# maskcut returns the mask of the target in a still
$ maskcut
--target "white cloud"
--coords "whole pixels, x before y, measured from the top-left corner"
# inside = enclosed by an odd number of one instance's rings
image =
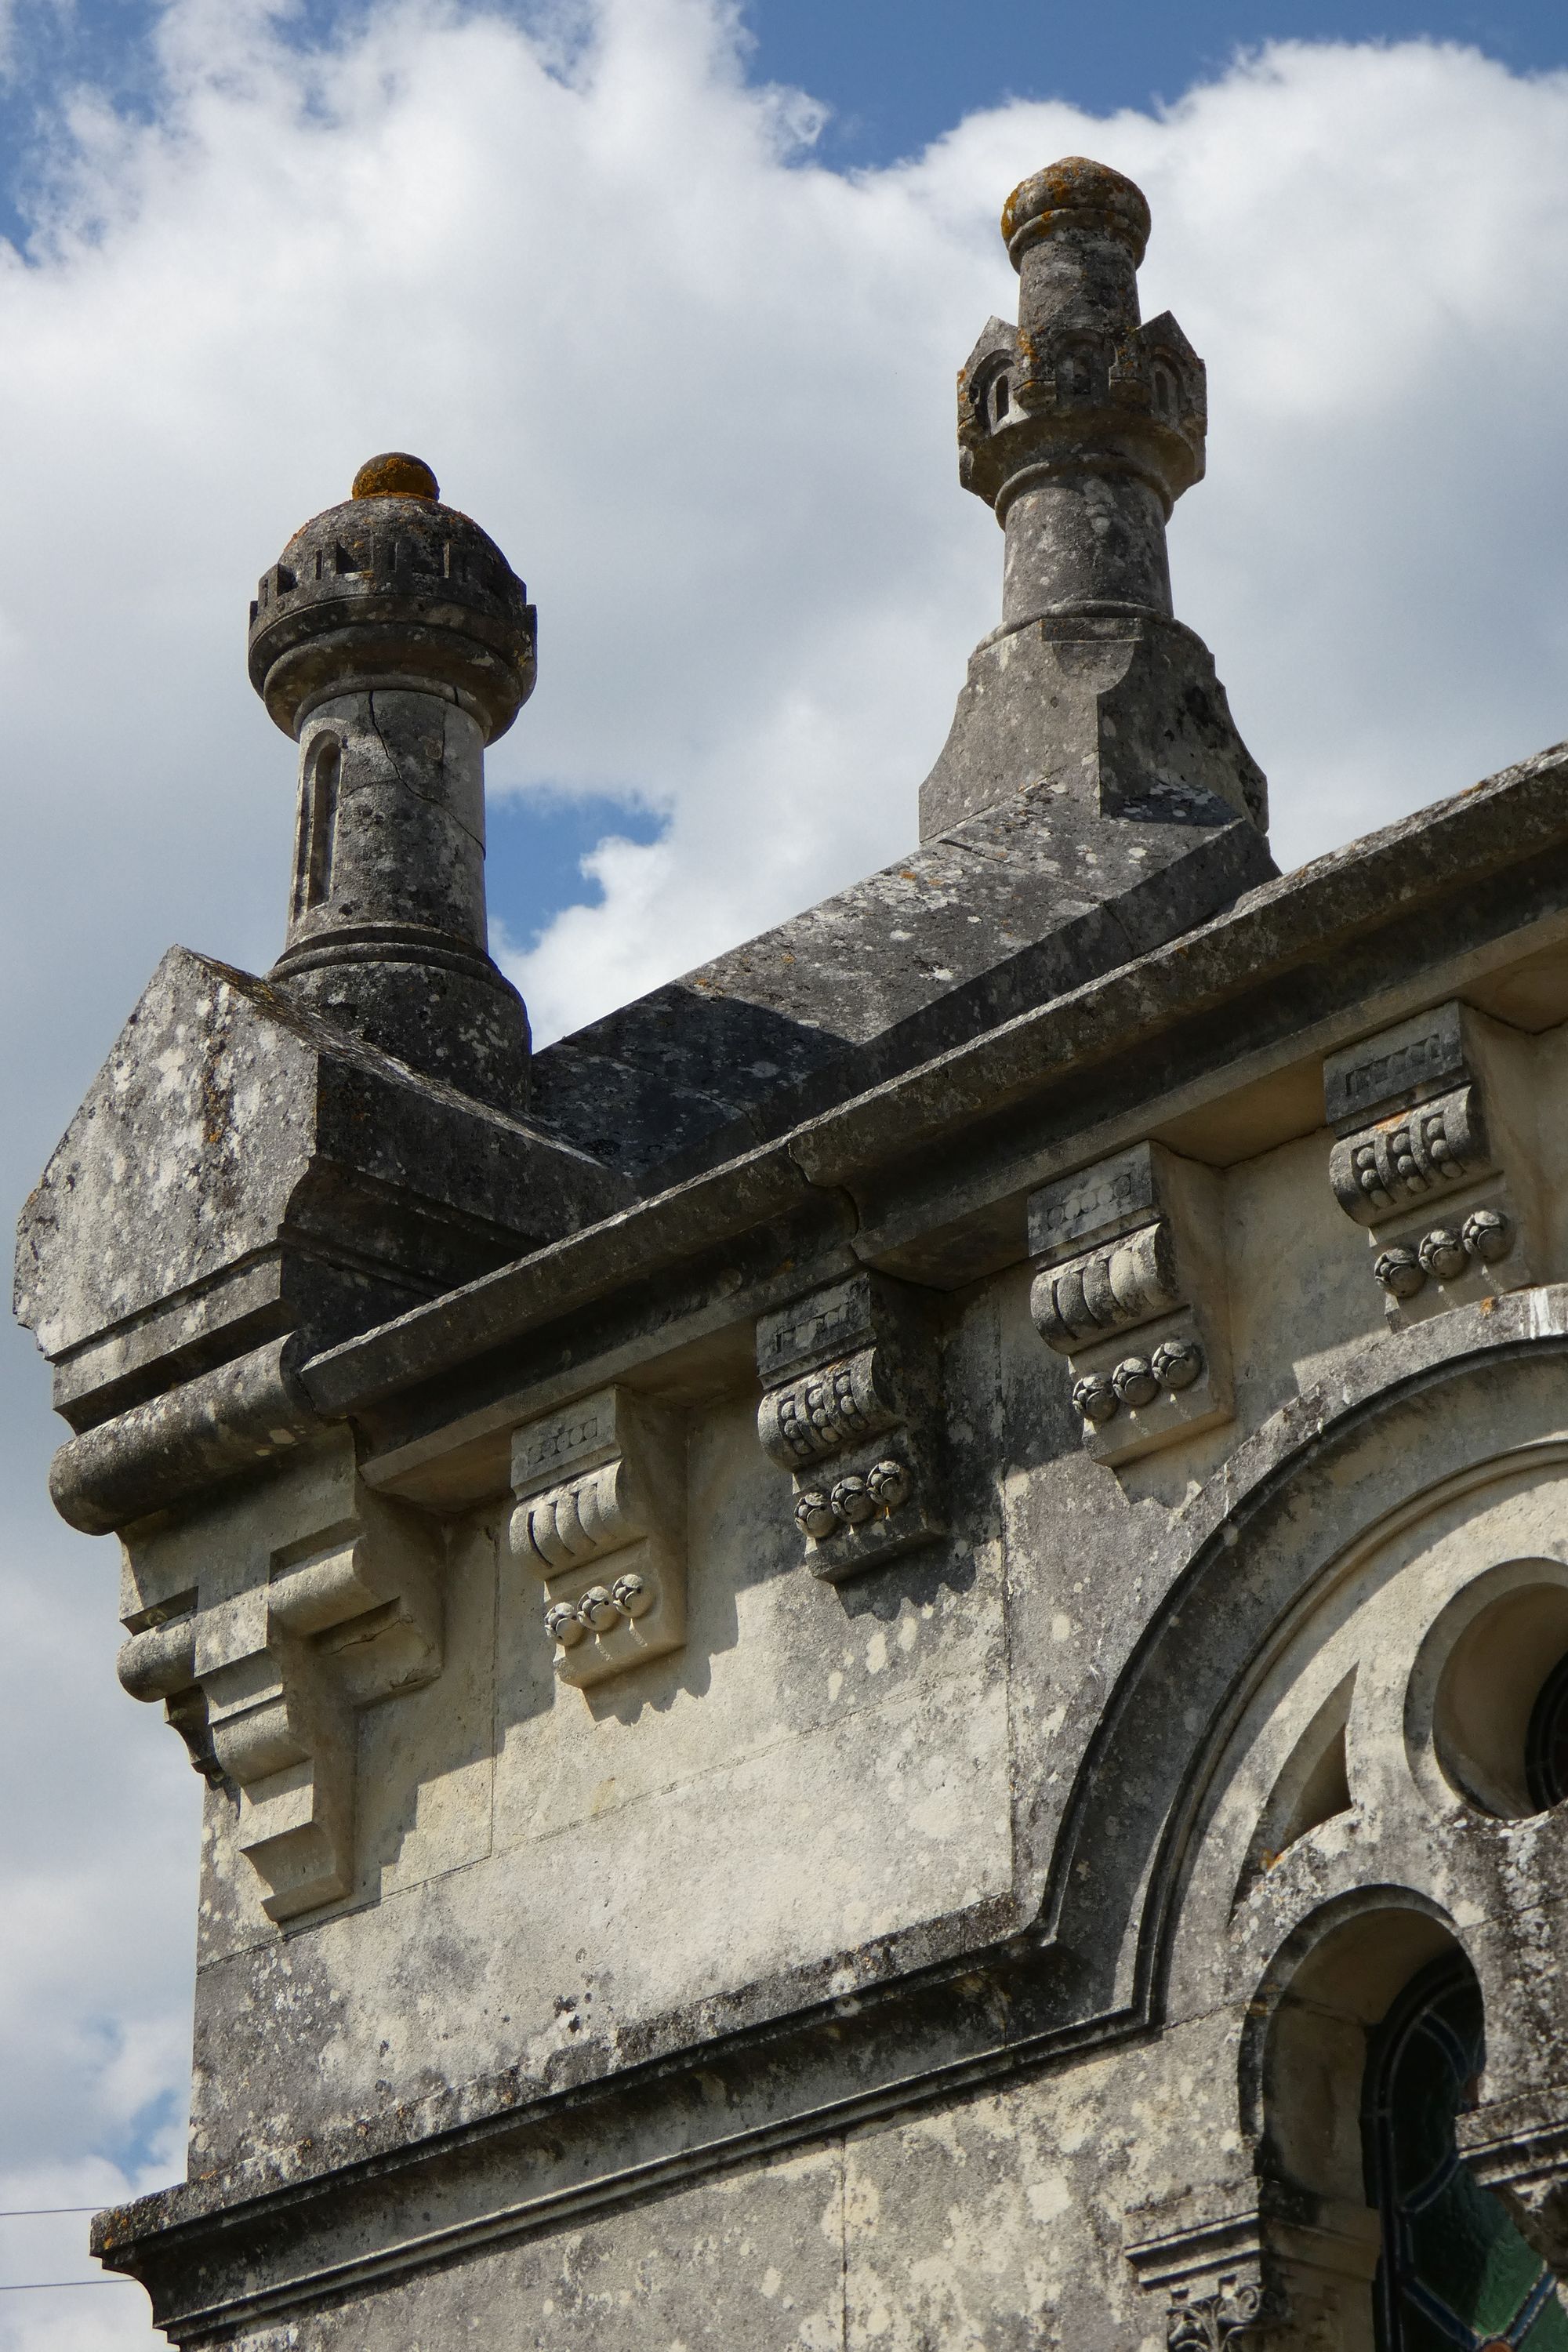
[[[605,903],[564,913],[520,965],[542,1034],[590,1015],[896,855],[915,836],[915,789],[940,746],[969,648],[997,617],[1001,538],[954,479],[952,375],[986,315],[1015,297],[994,218],[1010,184],[1053,154],[1084,148],[1134,173],[1155,207],[1145,307],[1173,307],[1211,367],[1212,469],[1173,530],[1178,608],[1213,644],[1244,733],[1272,778],[1278,847],[1290,861],[1463,783],[1561,733],[1568,562],[1561,386],[1568,371],[1568,79],[1521,80],[1460,49],[1277,47],[1157,120],[1016,104],[972,120],[906,166],[844,178],[811,160],[809,105],[745,88],[718,0],[606,0],[552,43],[499,15],[382,4],[330,54],[289,48],[267,7],[173,0],[164,21],[165,103],[145,126],[79,104],[34,257],[0,266],[0,447],[6,452],[0,672],[7,751],[5,1079],[12,1197],[32,1180],[155,959],[171,938],[264,964],[280,932],[292,765],[243,679],[249,583],[303,516],[342,492],[358,459],[387,445],[417,448],[527,574],[542,611],[540,692],[491,764],[497,788],[639,789],[671,815],[658,844],[605,843],[592,861]],[[11,2014],[0,2173],[112,2189],[114,2151],[149,2088],[178,2078],[189,1905],[191,1784],[174,1738],[114,1690],[111,1578],[94,1553],[16,1501],[0,1535],[17,1660],[7,1757],[15,1883],[0,2007]],[[42,1370],[13,1343],[8,1494],[42,1494]],[[0,2347],[88,2342],[4,2311]],[[535,910],[500,909],[521,938]]]

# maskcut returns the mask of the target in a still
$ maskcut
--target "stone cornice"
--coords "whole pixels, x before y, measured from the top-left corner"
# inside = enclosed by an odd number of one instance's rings
[[[1152,1102],[1201,1084],[1213,1092],[1377,1025],[1443,984],[1532,944],[1521,932],[1568,909],[1568,753],[1556,746],[1467,792],[1256,890],[1209,923],[722,1164],[317,1357],[302,1370],[303,1386],[322,1414],[358,1416],[401,1399],[389,1416],[401,1436],[408,1392],[629,1286],[699,1265],[719,1243],[801,1213],[837,1223],[857,1258],[949,1288],[1026,1255],[1022,1197],[1045,1176],[1094,1156],[1122,1125],[1147,1132]],[[736,1318],[756,1311],[754,1298],[736,1291]]]

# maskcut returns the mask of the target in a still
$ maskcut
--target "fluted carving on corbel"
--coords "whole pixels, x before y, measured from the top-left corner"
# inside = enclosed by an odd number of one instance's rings
[[[792,1475],[792,1514],[804,1543],[804,1564],[826,1580],[839,1581],[946,1532],[946,1512],[942,1442],[940,1370],[930,1301],[913,1287],[868,1271],[818,1290],[758,1321],[756,1360],[764,1389],[758,1410],[758,1437],[772,1460]]]
[[[1228,1318],[1217,1177],[1150,1141],[1037,1190],[1029,1202],[1029,1244],[1036,1265],[1030,1308],[1043,1340],[1068,1361],[1073,1404],[1081,1420],[1086,1447],[1097,1459],[1115,1465],[1229,1419],[1231,1411]]]
[[[683,1416],[616,1385],[520,1427],[512,1445],[514,1507],[508,1538],[512,1559],[544,1586],[543,1623],[554,1649],[554,1673],[563,1683],[585,1688],[680,1646],[685,1639],[687,1469]]]
[[[441,1530],[420,1513],[366,1489],[353,1470],[352,1444],[344,1437],[266,1484],[125,1541],[130,1637],[119,1655],[120,1680],[133,1697],[162,1702],[204,1777],[231,1785],[237,1797],[237,1842],[263,1881],[265,1911],[281,1923],[353,1891],[356,1710],[428,1683],[441,1670]]]
[[[1340,1208],[1368,1234],[1372,1275],[1384,1291],[1390,1320],[1397,1327],[1458,1303],[1531,1280],[1518,1196],[1521,1180],[1528,1194],[1530,1172],[1520,1166],[1518,1118],[1494,1119],[1492,1097],[1509,1091],[1507,1034],[1453,1000],[1327,1057],[1324,1067],[1325,1108],[1335,1137],[1328,1161],[1330,1182]]]

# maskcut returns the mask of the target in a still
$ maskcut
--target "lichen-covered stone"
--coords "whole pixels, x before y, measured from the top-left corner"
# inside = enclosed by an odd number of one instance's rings
[[[1022,279],[1019,328],[991,322],[960,385],[965,478],[1005,514],[1007,617],[976,654],[910,857],[537,1056],[528,1118],[501,1081],[521,1071],[442,973],[482,990],[480,740],[531,677],[519,589],[493,551],[443,604],[430,550],[466,541],[420,461],[390,452],[293,545],[258,618],[261,677],[305,748],[290,941],[267,982],[174,950],[159,971],[24,1214],[17,1288],[73,1428],[54,1475],[68,1517],[122,1536],[125,1688],[163,1706],[206,1782],[190,2167],[184,2183],[98,2219],[100,2258],[143,2282],[168,2338],[191,2347],[453,2352],[467,2345],[1240,2352],[1243,2341],[1370,2352],[1389,2250],[1362,2126],[1384,2021],[1426,1969],[1468,1971],[1487,2034],[1454,2148],[1550,2291],[1568,2271],[1568,751],[1559,749],[1285,878],[1268,861],[1261,792],[1203,646],[1168,613],[1163,515],[1203,468],[1204,373],[1173,321],[1137,320],[1147,207],[1121,176],[1072,158],[1022,184],[1004,224]],[[409,656],[399,678],[347,674],[384,623]],[[326,860],[320,815],[349,794],[349,830]]]

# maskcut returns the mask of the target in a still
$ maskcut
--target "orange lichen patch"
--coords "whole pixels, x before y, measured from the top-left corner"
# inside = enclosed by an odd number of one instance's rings
[[[355,499],[391,496],[413,497],[435,502],[439,499],[438,484],[432,469],[423,461],[405,452],[386,452],[371,458],[360,467],[353,478],[350,496]]]
[[[1016,261],[1020,249],[1018,239],[1028,245],[1058,226],[1076,222],[1106,227],[1132,246],[1135,265],[1142,260],[1151,228],[1151,212],[1142,191],[1124,175],[1089,158],[1066,157],[1021,182],[1007,198],[1001,218],[1002,236]]]

